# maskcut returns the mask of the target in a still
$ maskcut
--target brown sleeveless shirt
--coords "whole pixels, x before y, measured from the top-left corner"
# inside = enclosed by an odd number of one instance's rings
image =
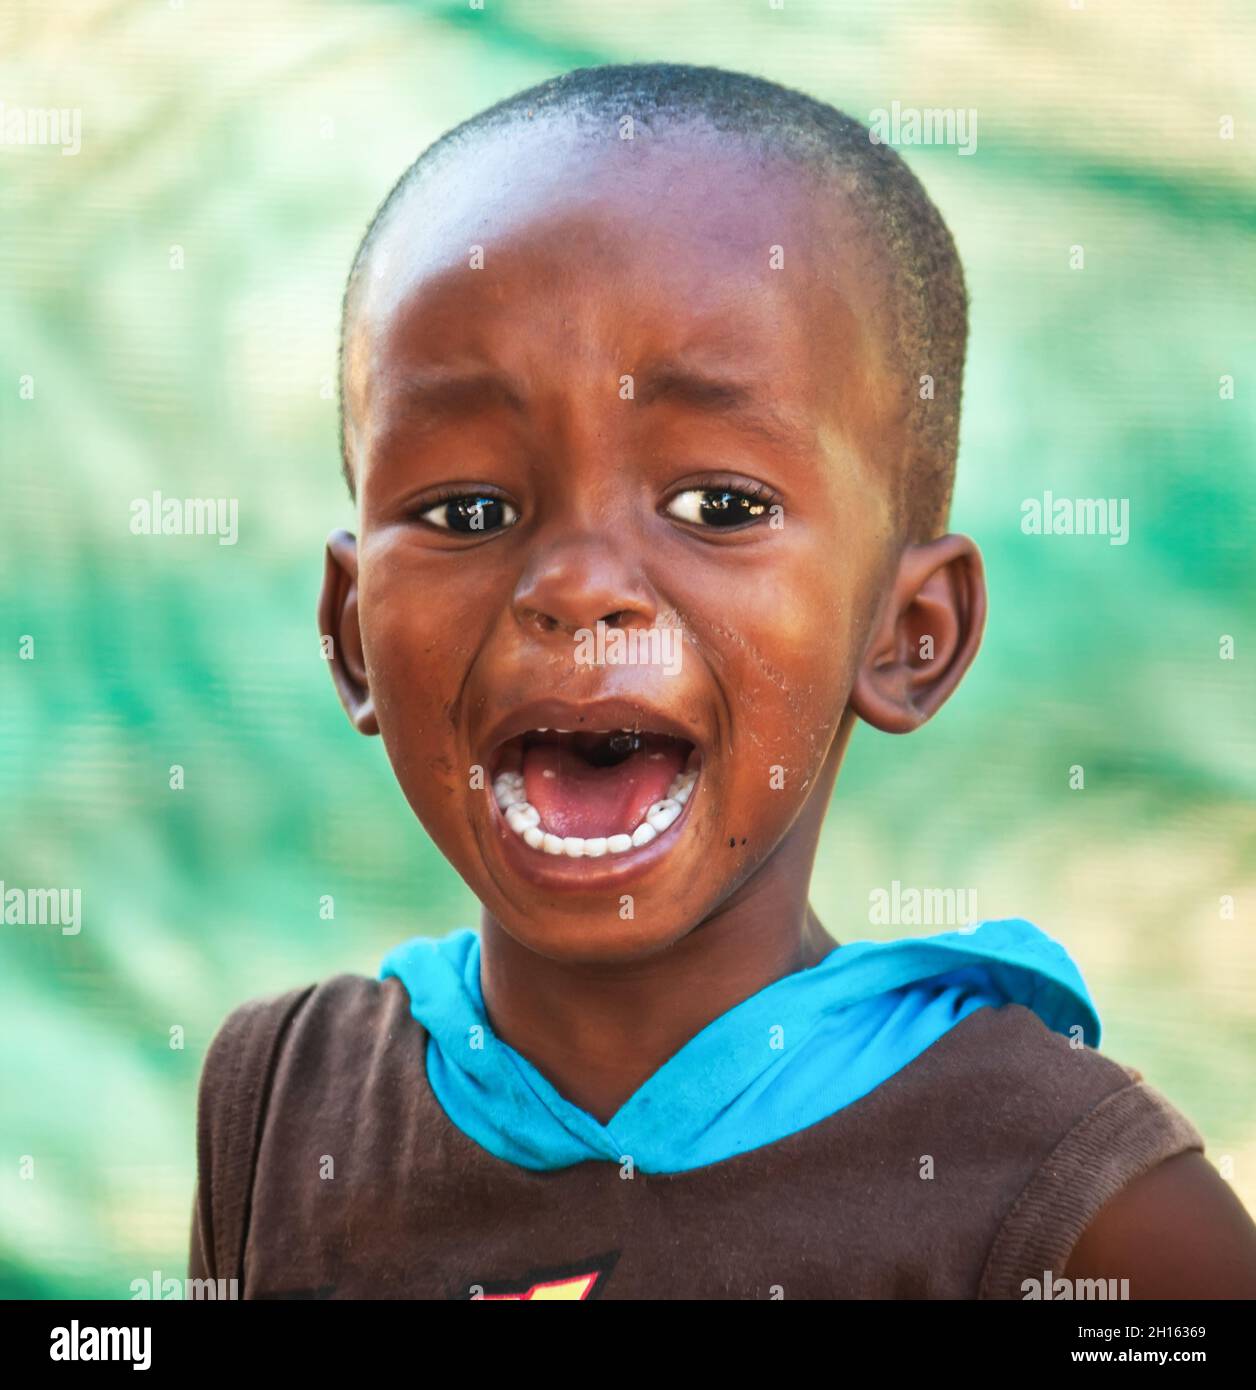
[[[542,1298],[681,1299],[1016,1298],[1023,1279],[1062,1274],[1076,1240],[1102,1206],[1129,1181],[1168,1157],[1204,1145],[1193,1125],[1136,1074],[1088,1048],[1075,1048],[1020,1005],[979,1009],[866,1096],[816,1124],[764,1147],[687,1172],[659,1176],[598,1160],[540,1173],[497,1159],[450,1123],[429,1086],[425,1066],[427,1033],[412,1017],[401,981],[342,975],[316,986],[244,1005],[230,1015],[207,1049],[198,1112],[198,1172],[189,1274],[196,1278],[237,1279],[244,1298]]]

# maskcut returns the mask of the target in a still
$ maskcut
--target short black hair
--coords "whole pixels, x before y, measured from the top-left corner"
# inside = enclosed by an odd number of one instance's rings
[[[515,94],[450,129],[426,149],[398,180],[373,218],[358,248],[344,293],[340,343],[340,418],[342,463],[351,494],[355,486],[347,442],[344,403],[344,344],[356,301],[356,290],[374,243],[409,190],[434,167],[476,139],[538,117],[557,117],[606,131],[627,115],[644,130],[700,122],[775,155],[842,178],[856,213],[883,247],[891,281],[888,310],[893,323],[908,446],[896,478],[896,504],[901,526],[913,538],[928,538],[945,527],[954,479],[969,304],[961,264],[948,228],[917,178],[892,148],[872,140],[867,126],[822,101],[765,79],[712,67],[651,63],[580,68]]]

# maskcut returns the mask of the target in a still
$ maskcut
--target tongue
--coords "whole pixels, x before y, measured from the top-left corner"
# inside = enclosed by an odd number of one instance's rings
[[[632,831],[643,821],[650,806],[665,797],[672,782],[685,764],[685,751],[676,741],[646,739],[642,748],[612,767],[596,767],[569,747],[550,743],[534,745],[524,751],[522,762],[526,799],[538,810],[542,828],[561,837],[599,838]]]

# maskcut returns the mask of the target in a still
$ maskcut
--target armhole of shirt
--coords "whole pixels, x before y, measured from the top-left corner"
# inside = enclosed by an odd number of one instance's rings
[[[1061,1277],[1078,1239],[1103,1206],[1133,1179],[1180,1152],[1204,1148],[1204,1140],[1190,1121],[1154,1088],[1140,1081],[1117,1090],[1093,1107],[1063,1138],[1028,1183],[1007,1214],[991,1247],[977,1297],[984,1299],[1023,1299],[1023,1280],[1042,1279],[1044,1270]]]
[[[275,998],[250,1002],[234,1010],[223,1023],[206,1053],[198,1103],[198,1197],[202,1241],[206,1256],[212,1257],[216,1278],[237,1279],[241,1294],[244,1288],[244,1260],[257,1160],[279,1053],[293,1019],[317,987],[310,985]]]

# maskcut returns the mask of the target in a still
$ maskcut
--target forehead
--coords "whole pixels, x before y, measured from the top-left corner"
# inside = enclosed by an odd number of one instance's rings
[[[346,403],[353,427],[405,400],[408,382],[429,372],[491,367],[539,389],[558,374],[572,391],[662,363],[685,363],[755,385],[771,394],[779,411],[819,427],[875,428],[888,420],[885,269],[840,181],[762,153],[738,139],[695,126],[623,140],[616,125],[595,132],[550,120],[511,126],[449,153],[408,192],[371,249],[345,347]]]

